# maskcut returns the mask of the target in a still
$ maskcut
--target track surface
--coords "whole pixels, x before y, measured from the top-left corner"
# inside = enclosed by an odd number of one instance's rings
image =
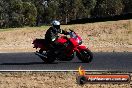
[[[83,66],[85,70],[92,71],[127,71],[132,72],[132,52],[126,52],[118,53],[120,52],[104,53],[102,52],[94,53],[94,58],[92,62],[90,63],[83,63],[76,58],[76,57],[71,61],[67,62],[69,61],[61,62],[63,61],[55,61],[55,63],[51,64],[44,64],[42,60],[32,52],[28,53],[0,53],[0,71],[10,70],[14,71],[12,70],[43,70],[45,71],[50,70],[65,70],[63,71],[72,70],[77,70],[79,66]]]

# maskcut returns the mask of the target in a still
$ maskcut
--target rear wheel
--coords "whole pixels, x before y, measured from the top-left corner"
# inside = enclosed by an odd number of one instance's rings
[[[74,58],[74,54],[72,54],[72,55],[68,57],[66,55],[64,56],[63,54],[63,57],[61,57],[57,60],[62,61],[70,61]]]
[[[52,52],[48,51],[50,52],[45,52],[46,56],[45,54],[46,57],[40,57],[44,62],[45,63],[53,63],[55,60],[55,56]],[[40,53],[43,54],[43,53],[42,49]]]
[[[89,50],[84,50],[80,51],[80,53],[77,53],[77,57],[80,58],[78,59],[85,63],[88,63],[92,61],[93,57],[93,55],[91,51]]]

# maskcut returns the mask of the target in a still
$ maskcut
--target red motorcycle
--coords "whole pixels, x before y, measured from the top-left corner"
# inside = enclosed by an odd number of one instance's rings
[[[34,44],[34,47],[32,48],[40,48],[39,51],[36,51],[35,54],[39,56],[45,63],[51,63],[55,61],[55,60],[64,61],[69,61],[73,59],[75,55],[79,58],[78,59],[85,63],[91,62],[93,58],[93,56],[92,52],[85,46],[80,45],[82,44],[82,40],[80,36],[79,36],[72,30],[70,30],[69,35],[66,36],[61,36],[54,40],[59,43],[60,46],[57,48],[49,49],[46,47],[46,43],[45,39],[35,39],[32,44]],[[69,39],[68,37],[69,36]],[[62,48],[63,47],[65,48]]]

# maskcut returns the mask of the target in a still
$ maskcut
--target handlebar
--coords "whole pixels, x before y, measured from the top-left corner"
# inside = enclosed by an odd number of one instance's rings
[[[72,32],[75,32],[71,29],[68,29]]]

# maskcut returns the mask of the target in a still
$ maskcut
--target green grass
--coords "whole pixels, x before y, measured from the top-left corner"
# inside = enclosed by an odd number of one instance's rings
[[[0,29],[0,32],[5,31],[15,30],[11,28],[6,28],[8,29]]]
[[[46,30],[51,26],[49,25],[50,26],[46,25],[41,25],[43,26],[35,27],[30,27],[26,26],[21,28],[10,28],[4,29],[0,29],[0,33],[1,31],[5,31],[18,30],[24,29],[29,30]],[[81,24],[71,24],[73,25],[61,25],[61,29],[67,30],[70,29],[74,29],[77,25],[81,25]],[[124,23],[122,27],[125,29],[130,29],[131,31],[130,25],[132,24],[131,21],[132,20],[128,21],[131,23],[125,24]],[[102,23],[111,24],[114,22],[112,21],[108,21],[106,22],[96,22],[98,23]],[[83,25],[86,25],[90,23],[84,23],[86,24],[82,24]]]
[[[45,30],[49,28],[51,26],[47,26],[43,25],[45,26],[35,27],[30,27],[26,26],[21,28],[12,28],[0,29],[0,32],[7,31],[19,30],[24,29],[29,30],[33,29],[33,30],[37,29],[38,30]]]

